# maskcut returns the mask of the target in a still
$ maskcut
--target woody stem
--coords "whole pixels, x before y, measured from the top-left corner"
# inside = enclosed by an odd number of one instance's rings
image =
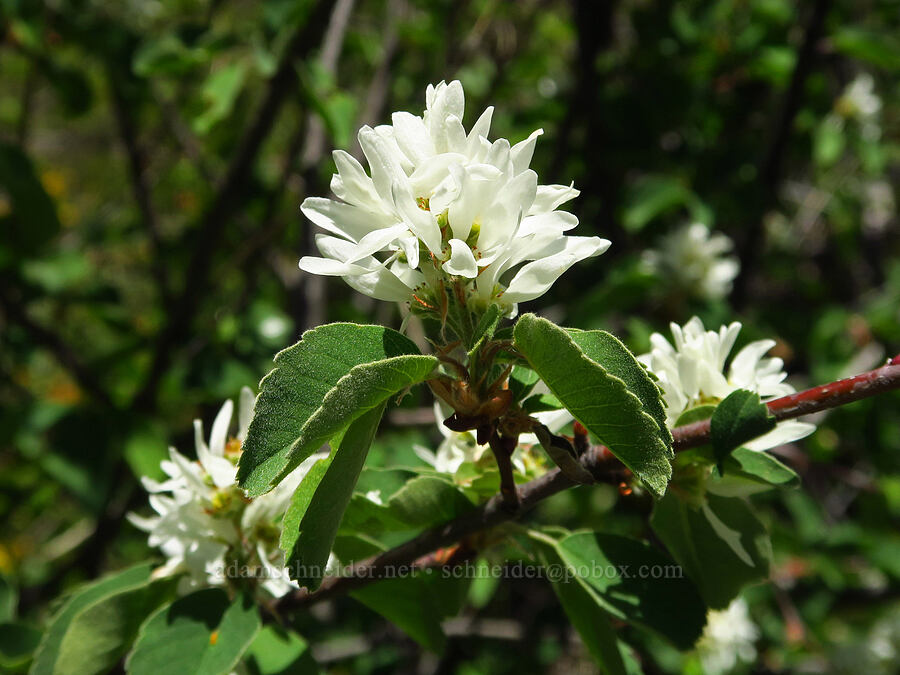
[[[517,442],[515,438],[501,437],[495,427],[492,431],[489,438],[489,445],[496,459],[500,475],[500,492],[505,506],[512,510],[518,510],[520,504],[517,490],[514,480],[511,456],[515,449]]]

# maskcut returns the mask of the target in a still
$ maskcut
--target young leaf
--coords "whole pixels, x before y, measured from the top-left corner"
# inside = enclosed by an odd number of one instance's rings
[[[669,558],[643,542],[618,535],[589,532],[581,532],[564,537],[556,543],[557,552],[575,576],[587,583],[604,610],[617,617],[646,627],[669,639],[681,649],[690,648],[699,636],[706,621],[706,609],[693,583],[685,577],[682,569]]]
[[[531,391],[540,379],[537,373],[530,368],[519,365],[515,365],[509,377],[509,387],[513,394],[514,400],[519,401],[523,400]]]
[[[474,329],[472,346],[468,353],[470,361],[471,361],[485,342],[491,340],[502,318],[502,313],[500,307],[495,304],[491,304],[480,318],[478,326]]]
[[[728,455],[742,444],[764,434],[774,428],[776,421],[757,393],[740,389],[728,395],[717,407],[710,420],[710,433],[715,456],[720,465]]]
[[[95,604],[123,592],[144,587],[148,584],[153,566],[151,563],[144,563],[100,579],[75,591],[52,619],[35,654],[35,658],[30,671],[30,675],[50,675],[65,671],[65,664],[60,662],[60,655],[62,642],[74,621],[81,612]]]
[[[565,476],[577,483],[586,484],[591,484],[595,481],[592,475],[580,462],[571,443],[567,439],[551,434],[546,426],[540,425],[535,428],[535,433],[541,445]]]
[[[527,313],[519,319],[515,329],[516,347],[526,358],[551,391],[582,424],[608,446],[613,453],[640,478],[651,492],[658,497],[664,493],[672,471],[669,459],[672,454],[668,429],[658,421],[662,410],[658,390],[643,368],[625,348],[618,349],[610,339],[575,330],[574,335],[592,353],[611,359],[608,363],[600,363],[589,356],[572,335],[548,321]]]
[[[171,675],[224,675],[232,671],[245,651],[253,641],[261,625],[259,613],[252,599],[242,594],[231,603],[226,592],[220,589],[204,589],[183,597],[159,611],[147,620],[142,627],[135,646],[126,663],[126,672],[135,675],[157,675],[162,672]]]
[[[301,484],[285,516],[281,546],[286,552],[287,566],[293,578],[302,586],[315,590],[320,585],[341,519],[349,502],[384,409],[384,404],[369,411],[352,423],[327,462],[318,462]]]
[[[747,503],[741,499],[717,497],[707,494],[707,504],[700,508],[694,508],[671,493],[655,504],[650,525],[678,562],[695,582],[704,600],[712,609],[726,608],[745,585],[768,577],[772,551],[768,534]]]
[[[254,497],[269,490],[302,461],[337,436],[355,420],[368,411],[379,407],[391,396],[426,379],[438,363],[436,358],[420,354],[414,343],[400,333],[384,327],[339,323],[319,327],[304,334],[300,342],[275,356],[276,368],[263,379],[241,460],[238,474],[241,485]]]

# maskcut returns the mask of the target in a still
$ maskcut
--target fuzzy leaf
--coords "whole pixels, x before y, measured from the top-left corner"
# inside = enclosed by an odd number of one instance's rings
[[[304,334],[300,342],[275,356],[276,368],[263,379],[241,460],[238,474],[241,485],[253,496],[260,495],[273,487],[302,461],[341,433],[356,419],[368,411],[378,408],[392,396],[426,379],[438,363],[435,357],[421,355],[413,342],[398,332],[380,326],[337,323],[317,328]]]
[[[546,320],[527,313],[519,319],[515,329],[516,346],[552,392],[579,421],[605,444],[629,468],[639,477],[657,498],[664,493],[671,474],[671,437],[665,425],[660,423],[664,418],[658,389],[644,369],[619,342],[607,334],[598,335],[593,332],[574,331],[570,333]],[[602,364],[585,352],[606,360]]]

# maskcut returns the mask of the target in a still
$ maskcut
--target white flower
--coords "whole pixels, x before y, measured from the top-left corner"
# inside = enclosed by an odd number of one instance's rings
[[[704,671],[708,675],[719,675],[730,672],[739,662],[749,663],[755,659],[757,653],[754,644],[759,637],[759,630],[750,617],[746,603],[738,597],[724,610],[718,611],[714,610],[708,611],[706,628],[696,646]]]
[[[410,303],[413,310],[438,313],[445,319],[447,303],[464,303],[475,311],[495,301],[514,314],[516,303],[537,298],[572,264],[605,251],[611,242],[597,237],[576,237],[563,234],[577,225],[577,217],[555,209],[579,194],[572,186],[538,186],[536,173],[528,168],[540,129],[512,147],[507,139],[487,140],[493,109],[485,110],[468,133],[462,125],[464,94],[459,80],[427,87],[426,109],[422,117],[403,112],[393,113],[391,125],[361,128],[358,138],[370,167],[371,178],[354,158],[339,149],[333,154],[338,171],[332,179],[331,189],[341,201],[308,197],[300,207],[304,214],[324,231],[315,238],[322,257],[303,257],[299,266],[309,273],[342,276],[352,288],[378,299]]]
[[[759,340],[746,345],[731,361],[726,376],[726,362],[742,326],[738,321],[721,327],[718,332],[706,331],[699,318],[694,317],[683,327],[670,323],[674,346],[659,333],[651,334],[651,352],[638,357],[659,379],[667,409],[668,426],[673,426],[683,412],[698,405],[717,403],[737,389],[745,389],[758,393],[764,401],[794,393],[794,388],[783,381],[786,377],[781,358],[762,358],[776,343],[772,340]],[[766,450],[807,436],[815,429],[814,425],[791,420],[781,422],[770,432],[742,446],[754,450]]]
[[[658,249],[649,251],[645,255],[645,260],[666,282],[701,298],[713,299],[725,297],[730,291],[733,279],[738,275],[739,263],[735,257],[726,255],[733,250],[733,241],[722,233],[711,234],[707,226],[701,223],[692,223],[684,226],[662,238]]]
[[[873,77],[867,73],[861,73],[847,86],[835,105],[836,112],[843,118],[854,119],[859,123],[862,136],[870,140],[877,140],[881,134],[881,129],[878,117],[882,107],[882,101],[875,91],[875,83]]]
[[[280,531],[278,524],[297,486],[311,466],[321,455],[315,455],[304,462],[272,491],[250,501],[236,483],[237,463],[252,415],[255,395],[246,387],[241,390],[239,406],[239,428],[236,436],[229,440],[228,433],[234,409],[232,401],[226,401],[215,418],[208,445],[204,439],[202,421],[194,421],[197,461],[192,461],[173,448],[169,449],[169,459],[160,463],[168,479],[160,482],[144,477],[141,482],[150,494],[149,503],[157,515],[147,518],[131,513],[126,516],[133,525],[149,533],[148,544],[160,549],[167,558],[165,564],[153,573],[157,576],[184,574],[178,588],[182,592],[202,587],[226,585],[226,575],[233,566],[254,563],[261,567],[261,587],[274,597],[280,597],[296,586],[289,578],[284,566],[283,553],[278,546]]]

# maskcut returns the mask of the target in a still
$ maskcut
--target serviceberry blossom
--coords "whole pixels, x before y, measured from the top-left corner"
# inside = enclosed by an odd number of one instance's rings
[[[645,259],[653,271],[669,286],[693,296],[706,299],[723,298],[730,292],[733,280],[737,275],[740,267],[737,258],[729,255],[733,249],[733,241],[722,233],[711,233],[708,227],[701,223],[690,223],[661,238],[657,249],[646,252]]]
[[[461,305],[475,314],[491,303],[500,303],[511,316],[516,310],[516,303],[539,298],[570,265],[605,251],[611,243],[598,237],[564,236],[579,222],[573,214],[556,209],[579,194],[571,185],[538,185],[537,173],[528,168],[541,129],[513,146],[507,139],[487,140],[493,109],[487,108],[468,132],[463,128],[464,92],[459,80],[426,88],[426,109],[421,117],[407,112],[394,112],[391,125],[362,128],[357,135],[371,175],[351,155],[339,149],[333,153],[338,172],[330,185],[338,200],[314,197],[305,199],[300,210],[323,231],[315,239],[322,257],[303,257],[298,265],[309,273],[342,276],[353,289],[377,299],[408,303],[413,311],[436,313],[446,320],[449,305]]]
[[[237,464],[250,422],[255,398],[251,390],[245,387],[240,393],[237,436],[228,437],[234,406],[232,401],[226,401],[215,418],[208,443],[204,439],[202,421],[194,420],[197,461],[192,461],[171,446],[168,460],[161,461],[161,468],[169,478],[162,483],[146,477],[141,480],[156,516],[143,517],[131,512],[126,516],[133,525],[149,533],[148,543],[152,547],[158,547],[167,558],[166,562],[154,572],[155,576],[183,575],[178,585],[181,593],[208,586],[228,585],[230,570],[251,569],[261,588],[271,596],[280,597],[296,587],[284,567],[284,555],[279,547],[280,521],[296,488],[312,464],[324,455],[318,454],[306,460],[271,492],[251,500],[236,483]]]
[[[738,597],[725,609],[720,611],[712,610],[707,613],[707,623],[703,633],[697,644],[697,650],[704,672],[708,675],[723,675],[730,672],[740,663],[752,663],[758,655],[754,644],[760,637],[759,629],[750,617],[746,602]]]
[[[670,323],[674,346],[660,333],[651,334],[651,352],[638,357],[659,379],[667,409],[668,424],[673,427],[682,413],[698,405],[718,403],[736,389],[746,389],[758,393],[763,401],[793,393],[795,389],[784,381],[787,375],[780,358],[762,358],[776,344],[774,340],[758,340],[747,345],[731,360],[726,372],[726,363],[742,326],[738,321],[714,331],[706,331],[700,319],[694,316],[684,327]],[[814,425],[793,420],[781,421],[771,432],[742,445],[747,448],[759,451],[768,449],[803,438],[814,431]]]

